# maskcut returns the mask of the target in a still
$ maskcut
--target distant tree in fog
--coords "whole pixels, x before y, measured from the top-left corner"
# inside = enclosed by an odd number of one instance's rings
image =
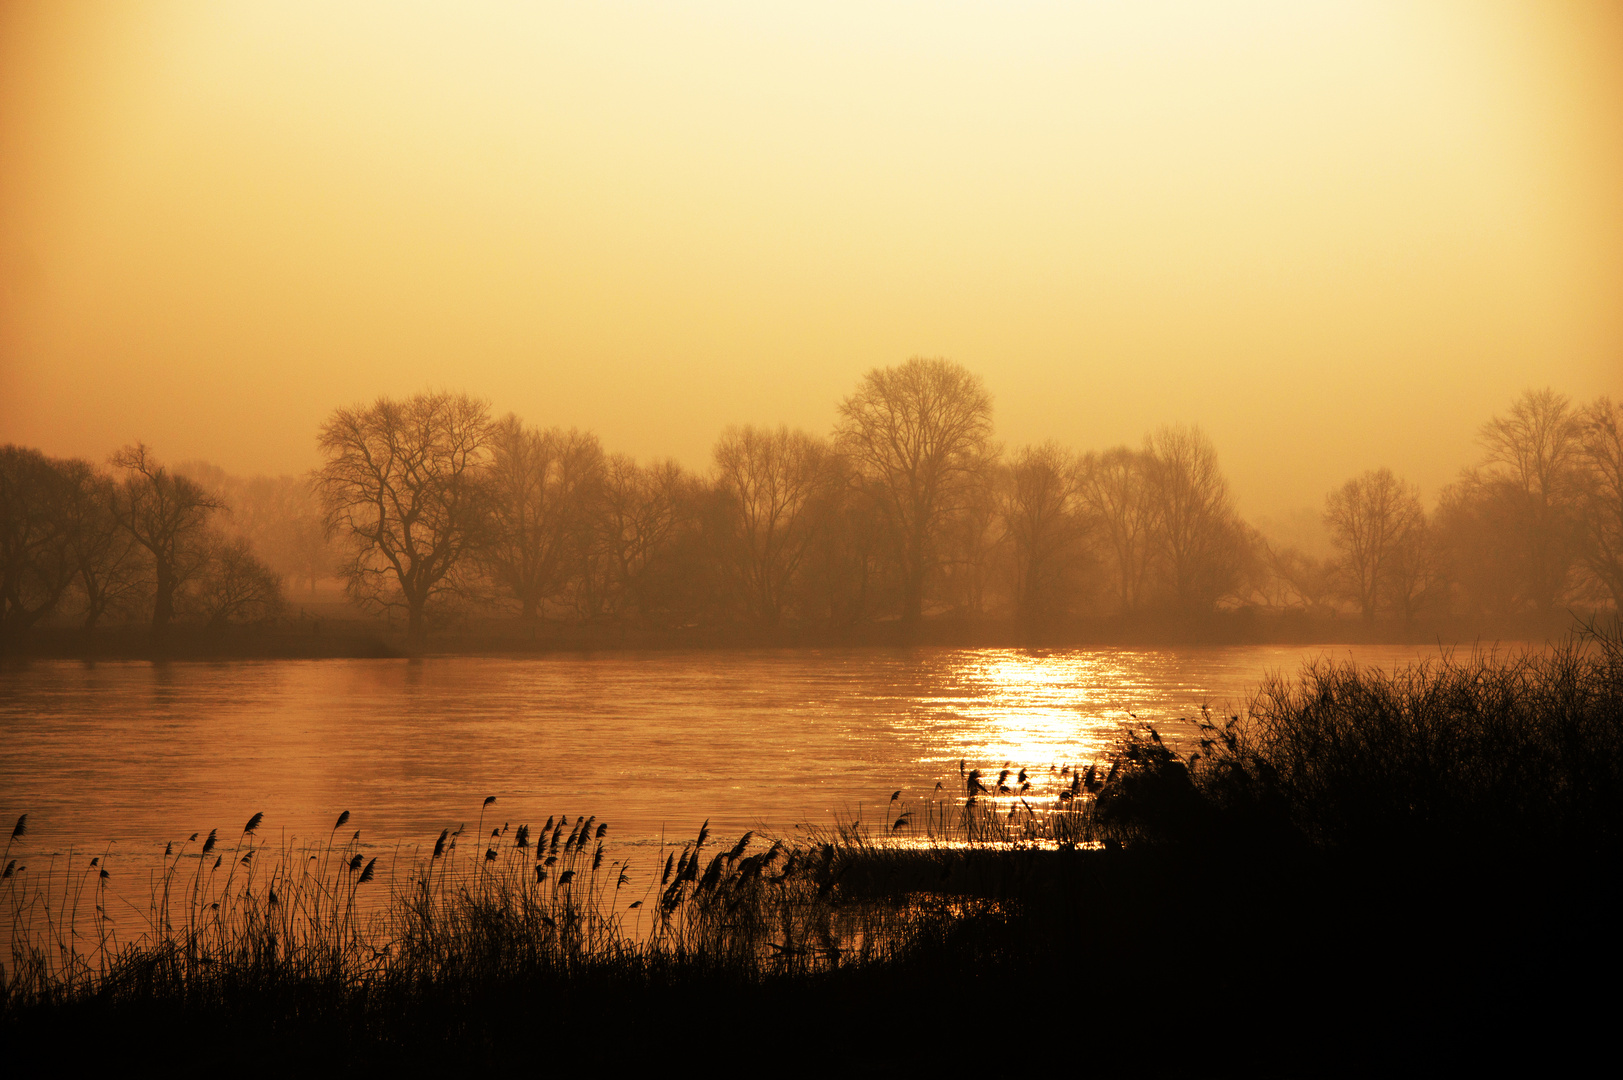
[[[1506,415],[1494,417],[1482,429],[1480,440],[1486,450],[1482,480],[1504,501],[1517,526],[1514,539],[1519,542],[1528,595],[1537,609],[1550,610],[1564,596],[1575,550],[1577,527],[1575,510],[1581,488],[1579,424],[1567,398],[1547,390],[1524,392]]]
[[[325,531],[320,498],[308,476],[256,476],[249,478],[234,476],[217,466],[203,461],[188,461],[175,466],[174,471],[193,480],[226,506],[229,511],[216,518],[215,525],[226,534],[242,536],[249,542],[256,557],[288,581],[305,581],[313,591],[317,579],[331,575],[336,557]]]
[[[897,567],[880,508],[883,496],[865,489],[872,483],[856,472],[848,460],[837,454],[830,461],[837,474],[824,501],[816,508],[818,526],[814,532],[796,590],[801,611],[809,618],[835,628],[850,629],[879,611],[891,609],[900,593],[896,579]]]
[[[86,462],[75,460],[63,464],[70,485],[65,510],[70,519],[70,540],[77,576],[78,589],[84,604],[83,629],[91,630],[108,614],[133,609],[143,597],[151,576],[150,561],[144,549],[118,519],[119,484]]]
[[[126,531],[147,552],[152,573],[153,605],[151,624],[155,632],[162,633],[177,615],[176,602],[182,588],[207,566],[210,553],[210,516],[224,505],[189,478],[175,474],[153,460],[146,445],[138,443],[114,453],[112,463],[126,473],[115,506],[115,516]]]
[[[751,620],[768,627],[777,627],[820,522],[820,513],[837,478],[830,449],[822,440],[799,430],[734,427],[727,428],[713,450],[725,529],[725,556],[738,582]]]
[[[1395,550],[1388,566],[1386,597],[1390,609],[1409,620],[1446,600],[1438,567],[1438,560],[1433,527],[1422,509],[1415,519],[1412,527]]]
[[[0,631],[9,634],[29,628],[52,611],[74,579],[77,569],[73,548],[72,520],[69,511],[72,487],[63,465],[35,450],[13,445],[0,446]]]
[[[1173,426],[1161,428],[1147,440],[1144,458],[1150,511],[1150,542],[1165,593],[1177,609],[1189,615],[1211,611],[1218,600],[1238,589],[1247,559],[1247,534],[1235,511],[1229,489],[1219,467],[1216,452],[1209,439],[1196,427]]]
[[[1373,619],[1383,601],[1390,595],[1405,609],[1414,593],[1420,547],[1424,533],[1424,514],[1416,488],[1382,468],[1349,480],[1327,496],[1324,519],[1339,555],[1336,568],[1345,592],[1358,606],[1365,620]]]
[[[556,428],[543,431],[527,428],[517,416],[511,414],[494,426],[491,442],[490,509],[486,535],[479,548],[480,562],[503,594],[518,602],[523,619],[535,620],[543,604],[563,591],[581,532],[592,527],[590,517],[603,483],[603,454],[595,436]]]
[[[316,476],[324,504],[326,528],[348,548],[340,569],[351,597],[362,604],[406,610],[408,640],[419,642],[426,633],[425,610],[482,535],[489,505],[487,475],[493,429],[486,404],[463,395],[425,392],[400,402],[381,397],[372,405],[337,409],[321,427],[317,443],[326,461]]]
[[[1294,546],[1272,544],[1262,541],[1261,552],[1267,574],[1268,604],[1278,608],[1313,609],[1328,607],[1335,593],[1336,566],[1332,560],[1314,558]]]
[[[939,561],[942,524],[963,505],[977,475],[988,463],[992,430],[992,401],[980,378],[946,359],[914,358],[896,367],[871,370],[841,406],[837,433],[840,446],[870,481],[864,488],[878,498],[901,568],[903,621],[915,625],[922,617],[925,583]]]
[[[1485,452],[1478,466],[1468,469],[1440,496],[1435,533],[1445,555],[1443,566],[1470,608],[1508,615],[1529,609],[1549,613],[1568,595],[1573,566],[1579,550],[1584,477],[1581,458],[1580,425],[1567,399],[1548,390],[1526,391],[1505,415],[1492,418],[1478,436]]]
[[[1017,619],[1030,627],[1062,609],[1074,587],[1077,567],[1086,557],[1082,544],[1087,534],[1086,520],[1081,511],[1080,466],[1058,443],[1050,442],[1021,449],[1009,465],[1001,517],[1010,545],[1013,595]]]
[[[1135,612],[1143,602],[1153,554],[1151,546],[1154,509],[1150,497],[1149,456],[1125,446],[1087,455],[1080,464],[1078,474],[1078,494],[1086,514],[1099,533],[1112,561],[1121,613]]]
[[[1008,544],[1001,513],[1003,488],[1007,478],[998,461],[998,448],[989,446],[984,466],[966,478],[952,511],[942,517],[935,567],[926,582],[926,591],[962,615],[979,616],[986,614],[994,599],[1006,561]]]
[[[1590,405],[1581,416],[1580,461],[1583,477],[1581,500],[1582,522],[1581,553],[1585,565],[1596,584],[1608,594],[1618,611],[1623,611],[1623,405],[1603,396]]]
[[[208,626],[216,627],[235,622],[260,622],[274,617],[282,608],[282,577],[255,556],[251,543],[244,537],[214,533],[207,563],[199,575],[188,601],[206,621]]]
[[[606,557],[599,566],[608,576],[600,589],[607,599],[610,614],[632,614],[645,623],[669,606],[668,599],[682,584],[672,580],[670,557],[684,527],[689,524],[696,485],[677,463],[671,460],[642,467],[626,454],[607,457],[596,515],[598,540]]]

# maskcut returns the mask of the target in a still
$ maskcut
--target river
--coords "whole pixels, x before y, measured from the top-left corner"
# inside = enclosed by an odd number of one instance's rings
[[[431,843],[441,830],[478,820],[486,795],[485,825],[540,823],[553,814],[596,815],[622,847],[691,835],[706,818],[718,837],[755,829],[785,835],[800,824],[829,825],[837,815],[884,813],[892,790],[921,798],[939,781],[957,790],[960,761],[981,769],[1028,768],[1038,795],[1059,778],[1050,768],[1099,759],[1134,717],[1185,738],[1202,703],[1219,713],[1238,713],[1262,677],[1322,657],[1389,666],[1436,654],[1436,649],[1405,646],[1244,647],[1175,649],[994,650],[954,649],[608,653],[576,656],[176,663],[39,662],[0,671],[0,813],[8,823],[28,813],[28,832],[13,849],[33,859],[93,852],[115,871],[144,864],[168,842],[213,829],[234,838],[252,814],[265,813],[259,836],[294,843],[325,839],[343,810],[371,848]]]

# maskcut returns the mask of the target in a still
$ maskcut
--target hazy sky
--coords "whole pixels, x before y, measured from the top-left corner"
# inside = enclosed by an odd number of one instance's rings
[[[237,473],[301,471],[316,464],[315,428],[334,406],[430,388],[466,390],[538,424],[589,427],[612,449],[702,466],[726,423],[786,423],[824,432],[862,372],[916,355],[948,356],[986,377],[1006,445],[1054,438],[1083,449],[1132,442],[1164,422],[1197,422],[1210,433],[1249,516],[1320,505],[1328,487],[1363,469],[1389,464],[1433,493],[1473,456],[1475,429],[1528,385],[1623,397],[1623,6],[1525,2],[814,4],[5,3],[0,9],[0,439],[96,459],[137,438],[169,461],[205,457]]]

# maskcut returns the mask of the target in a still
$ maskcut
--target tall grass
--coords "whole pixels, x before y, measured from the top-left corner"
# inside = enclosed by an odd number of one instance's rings
[[[1180,754],[1153,735],[1135,735],[1115,752],[1121,776],[1101,793],[1097,810],[1101,832],[1137,840],[1290,845],[1391,856],[1404,852],[1474,858],[1505,852],[1561,852],[1565,858],[1617,853],[1623,837],[1623,632],[1616,626],[1588,626],[1552,649],[1508,654],[1486,651],[1444,656],[1392,671],[1320,660],[1294,678],[1271,677],[1255,692],[1245,717],[1203,718],[1198,746]]]
[[[523,1056],[544,1019],[601,1034],[625,1007],[680,1040],[697,1024],[786,1011],[838,1021],[849,1002],[865,1017],[933,1022],[1007,1000],[1030,1017],[1049,1003],[1086,1001],[1090,1016],[1105,1017],[1167,995],[1263,1003],[1305,1030],[1402,1009],[1428,1023],[1500,1023],[1506,979],[1559,991],[1573,971],[1623,957],[1608,915],[1623,862],[1623,634],[1594,626],[1551,652],[1450,656],[1392,673],[1324,662],[1262,685],[1245,715],[1203,718],[1198,741],[1173,747],[1147,727],[1099,762],[1028,778],[1025,770],[968,768],[917,798],[894,792],[881,813],[807,831],[798,838],[712,838],[707,826],[640,866],[616,855],[606,825],[585,816],[485,831],[483,806],[474,831],[442,832],[432,845],[370,857],[343,813],[325,840],[306,846],[262,842],[260,814],[235,835],[194,837],[166,852],[139,927],[109,917],[106,865],[70,858],[34,885],[8,865],[2,896],[13,949],[0,994],[0,1019],[11,1033],[123,1016],[125,1025],[200,1019],[238,1033],[269,1025],[336,1048],[475,1044]]]

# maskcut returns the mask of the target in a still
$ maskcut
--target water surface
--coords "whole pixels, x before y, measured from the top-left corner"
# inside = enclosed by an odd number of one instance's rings
[[[38,857],[71,849],[141,862],[170,841],[215,828],[234,838],[252,813],[265,812],[261,836],[298,842],[325,839],[340,810],[375,848],[432,842],[442,828],[475,823],[486,795],[498,796],[486,819],[535,825],[554,814],[597,815],[620,845],[656,843],[661,835],[690,836],[705,818],[723,836],[754,828],[787,834],[800,822],[827,826],[837,814],[880,811],[896,788],[920,798],[940,780],[956,788],[960,759],[980,768],[1028,767],[1040,794],[1054,766],[1094,760],[1138,717],[1176,736],[1204,703],[1221,713],[1239,712],[1261,677],[1322,655],[1388,666],[1435,654],[1434,649],[1401,646],[1008,650],[953,649],[615,653],[585,656],[169,663],[40,662],[0,673],[0,816],[29,813],[29,833],[18,849]]]

